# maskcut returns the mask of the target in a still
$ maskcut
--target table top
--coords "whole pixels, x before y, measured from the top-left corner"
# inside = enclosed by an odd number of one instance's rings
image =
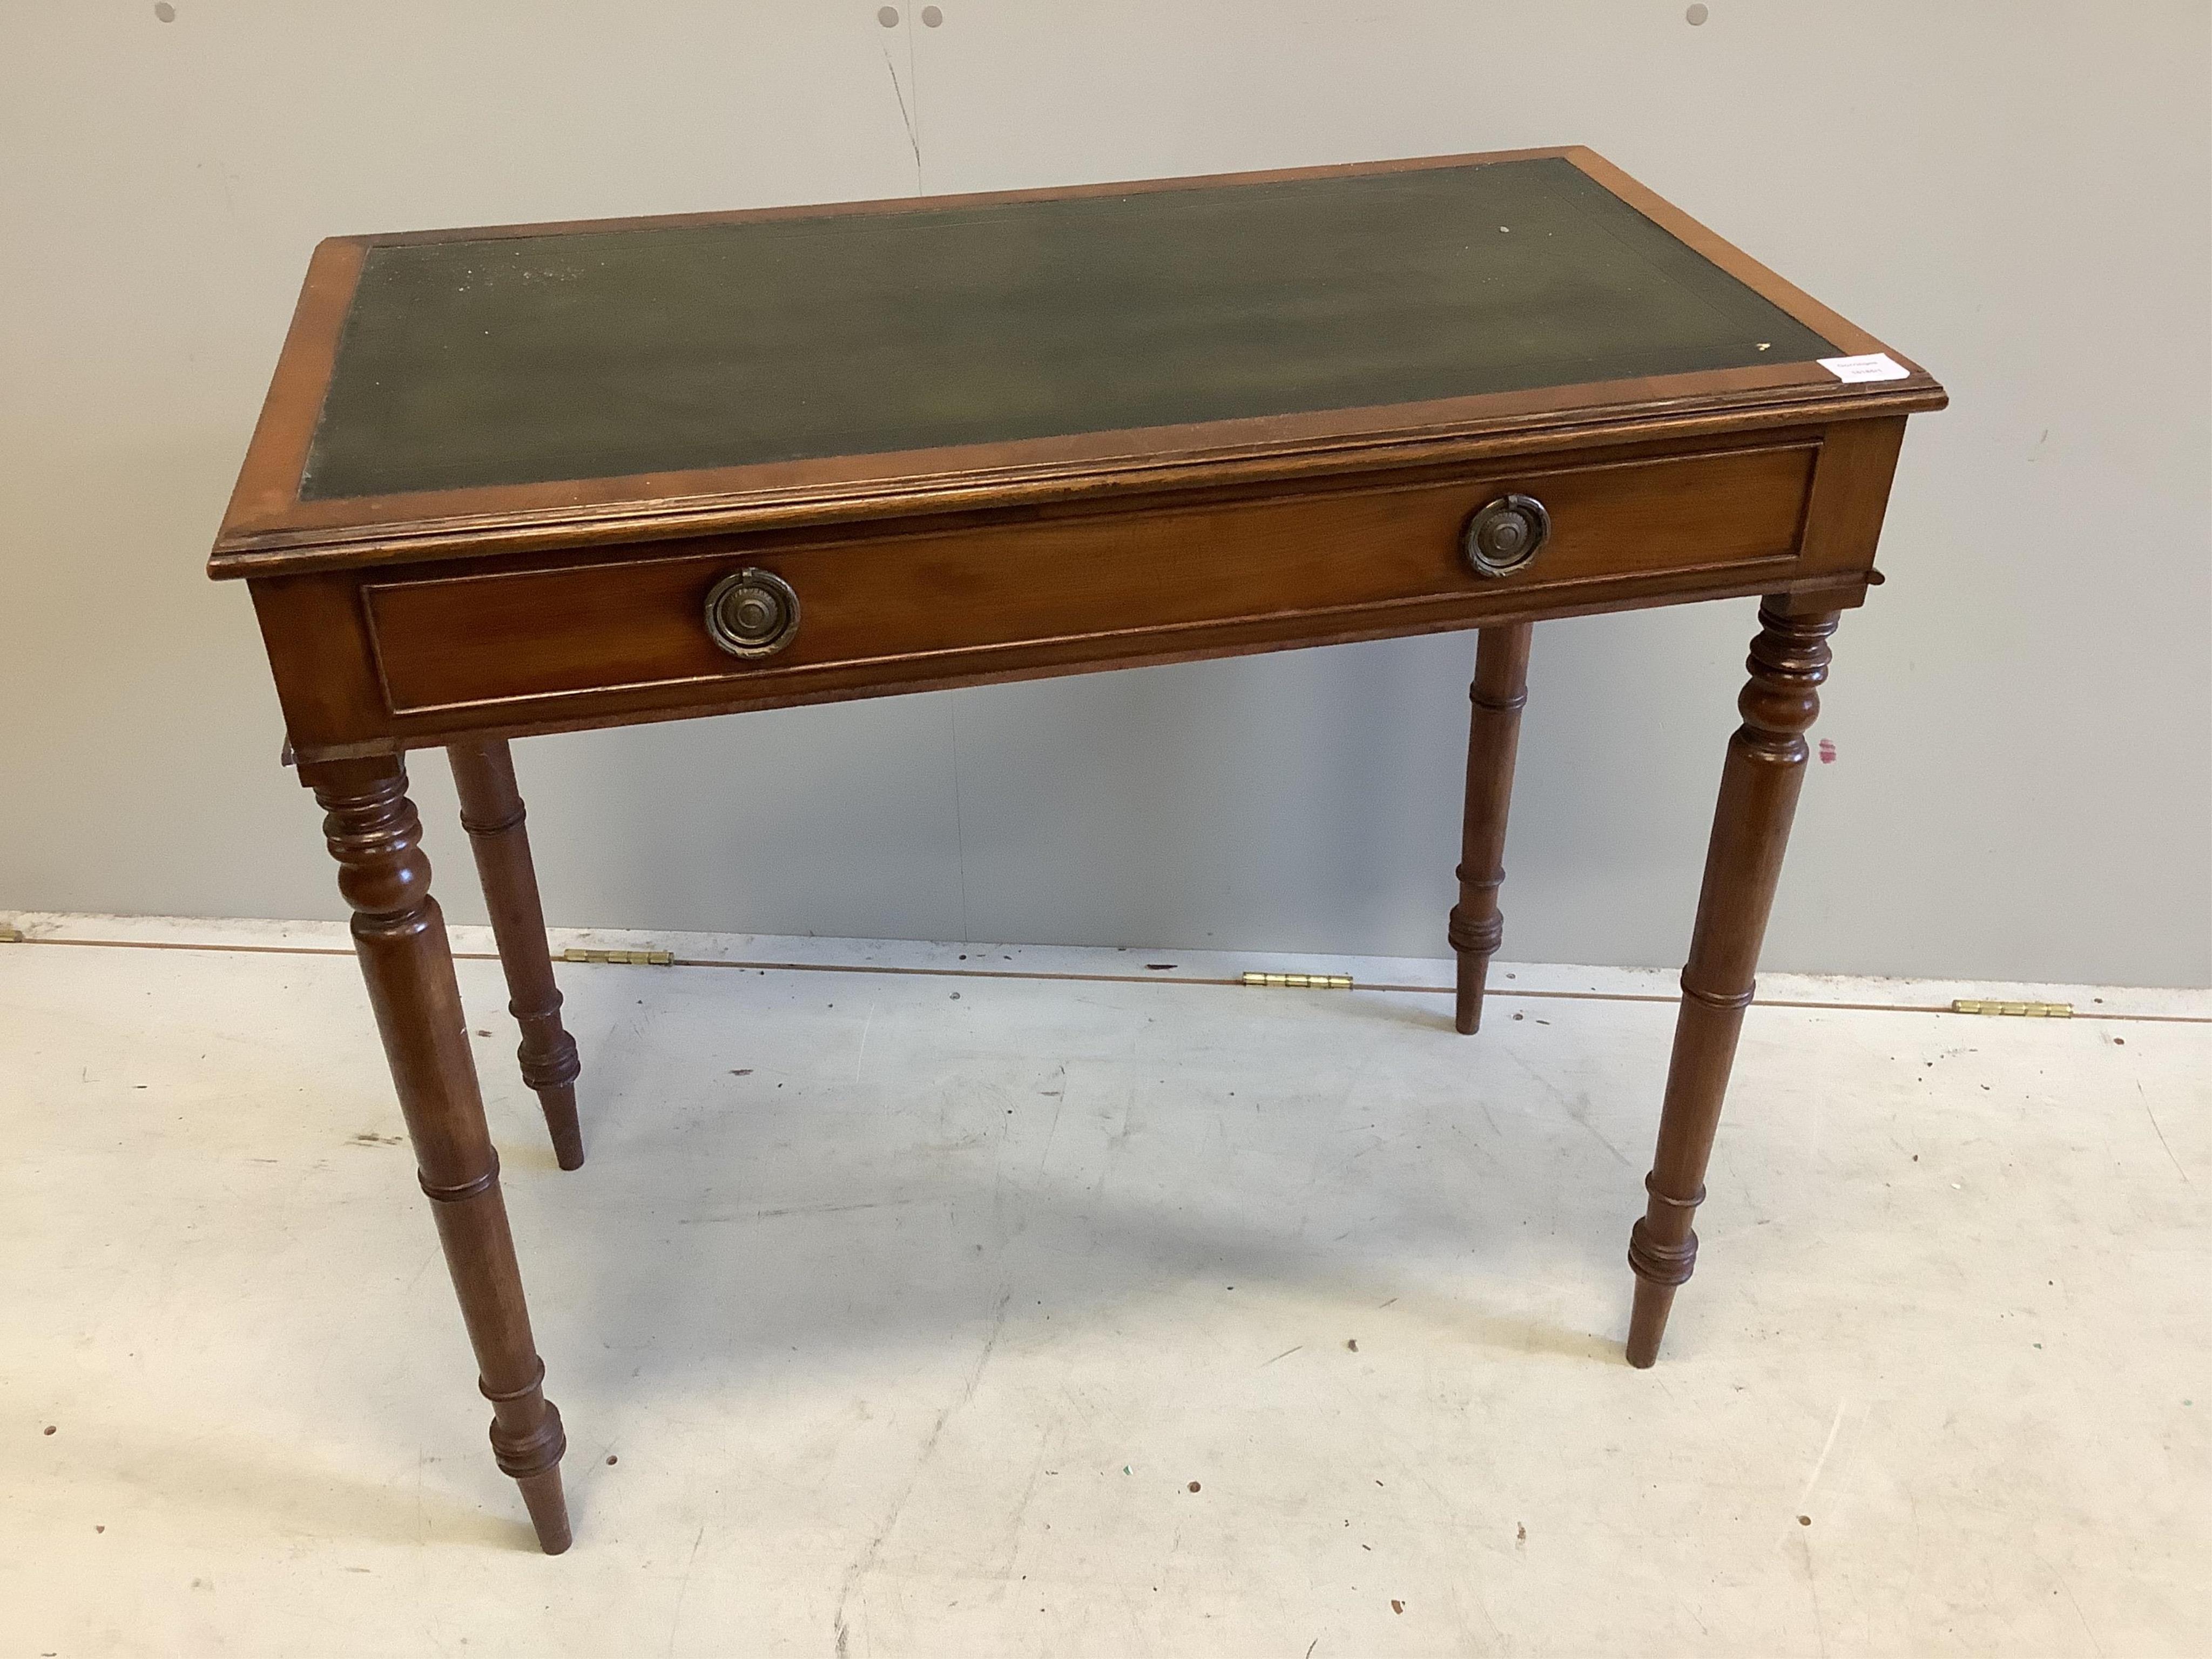
[[[1883,348],[1583,149],[1029,192],[591,224],[334,239],[318,254],[211,568],[217,575],[361,562],[412,545],[465,553],[499,532],[735,526],[814,514],[963,503],[976,489],[1063,494],[1121,474],[1155,479],[1180,463],[1260,464],[1447,435],[1771,404],[1925,404],[1935,384],[1907,362],[1893,381],[1849,386],[1816,362]]]

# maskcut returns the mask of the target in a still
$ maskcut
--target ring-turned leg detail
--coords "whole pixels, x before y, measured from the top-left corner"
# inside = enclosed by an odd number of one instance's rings
[[[1449,915],[1448,939],[1457,957],[1455,1028],[1462,1034],[1474,1034],[1479,1027],[1488,964],[1502,942],[1503,923],[1498,897],[1504,877],[1503,858],[1533,624],[1521,623],[1480,629],[1471,701],[1462,858],[1456,872],[1461,896]]]
[[[1627,1256],[1637,1281],[1626,1358],[1632,1365],[1648,1368],[1656,1359],[1676,1289],[1690,1278],[1698,1243],[1692,1228],[1745,1010],[1753,1000],[1756,966],[1808,754],[1804,735],[1819,713],[1818,690],[1826,678],[1838,611],[1796,611],[1789,595],[1765,599],[1747,663],[1748,681],[1738,701],[1743,722],[1729,744],[1682,993],[1645,1215],[1633,1227]]]
[[[552,969],[542,907],[509,746],[505,739],[484,739],[447,745],[447,752],[511,998],[509,1008],[521,1032],[518,1057],[524,1082],[538,1095],[560,1167],[573,1170],[585,1161],[574,1082],[580,1071],[577,1046],[560,1019],[562,1000]]]
[[[354,912],[351,930],[399,1101],[479,1370],[481,1389],[494,1404],[492,1441],[500,1468],[520,1482],[541,1546],[550,1554],[568,1548],[570,1535],[558,1467],[564,1444],[558,1413],[542,1395],[543,1364],[536,1352],[441,915],[429,891],[430,867],[420,848],[420,818],[407,795],[404,769],[395,757],[303,766],[301,775],[325,810],[328,847],[340,866],[340,889]]]

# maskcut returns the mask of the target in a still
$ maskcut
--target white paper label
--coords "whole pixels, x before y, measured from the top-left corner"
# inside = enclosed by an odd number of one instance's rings
[[[1819,363],[1845,383],[1878,382],[1909,378],[1910,371],[1882,352],[1868,355],[1818,359]]]

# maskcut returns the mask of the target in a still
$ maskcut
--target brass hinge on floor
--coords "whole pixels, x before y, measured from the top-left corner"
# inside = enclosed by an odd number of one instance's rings
[[[26,942],[26,935],[20,930],[11,927],[0,927],[0,944]]]
[[[1243,986],[1258,988],[1348,990],[1354,988],[1352,976],[1334,975],[1273,974],[1257,972],[1246,972],[1241,976]]]
[[[2002,1016],[2066,1018],[2073,1017],[2072,1005],[2065,1003],[1954,1000],[1951,1010],[1958,1013]]]
[[[629,965],[670,966],[673,964],[672,952],[661,950],[592,950],[572,947],[564,951],[559,959],[564,963]]]

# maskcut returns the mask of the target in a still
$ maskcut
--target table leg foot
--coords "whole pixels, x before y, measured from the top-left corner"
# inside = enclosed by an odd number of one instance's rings
[[[1632,1230],[1628,1255],[1638,1280],[1627,1357],[1633,1366],[1648,1367],[1655,1362],[1676,1289],[1691,1277],[1698,1249],[1692,1221],[1705,1196],[1703,1182],[1719,1121],[1744,1012],[1753,1000],[1756,965],[1808,758],[1804,734],[1818,715],[1818,690],[1826,678],[1838,611],[1784,595],[1765,599],[1747,664],[1748,680],[1738,700],[1743,722],[1729,743],[1682,992],[1645,1213]]]
[[[1636,1285],[1626,1352],[1627,1362],[1637,1369],[1649,1369],[1655,1364],[1676,1286],[1639,1279]]]
[[[1488,964],[1502,942],[1503,923],[1498,897],[1504,877],[1503,858],[1522,708],[1526,702],[1526,681],[1533,624],[1521,623],[1480,629],[1470,721],[1462,856],[1457,872],[1461,899],[1450,912],[1447,932],[1457,961],[1455,1025],[1461,1034],[1473,1035],[1479,1028]]]
[[[561,1022],[562,998],[552,970],[539,893],[509,745],[505,739],[477,739],[447,746],[465,825],[471,841],[520,1035],[518,1059],[524,1080],[538,1096],[560,1168],[573,1171],[586,1160],[574,1085],[580,1069],[577,1046]]]
[[[501,1396],[484,1389],[495,1410],[489,1436],[500,1468],[518,1483],[543,1553],[552,1556],[564,1553],[573,1541],[559,1466],[565,1451],[565,1434],[557,1409],[542,1398],[542,1364],[538,1379],[513,1395]]]
[[[430,892],[430,866],[420,847],[421,826],[399,759],[386,757],[302,766],[302,776],[326,811],[325,835],[352,916],[356,946],[416,1158],[477,1364],[482,1393],[494,1403],[492,1441],[500,1468],[521,1483],[542,1544],[551,1553],[565,1547],[569,1535],[557,1477],[564,1439],[558,1413],[542,1394],[543,1364],[537,1353],[441,914]]]
[[[573,1539],[560,1471],[557,1466],[538,1475],[520,1479],[518,1482],[543,1553],[548,1555],[562,1555],[570,1547]]]

